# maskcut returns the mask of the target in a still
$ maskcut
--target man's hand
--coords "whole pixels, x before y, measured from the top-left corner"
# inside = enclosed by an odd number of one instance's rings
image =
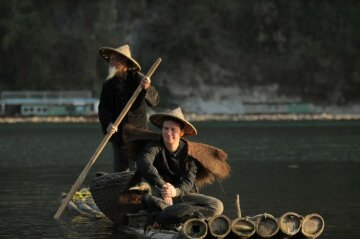
[[[150,78],[144,75],[144,76],[141,81],[142,88],[145,90],[146,90],[150,87],[151,83],[151,82]]]
[[[176,197],[176,191],[175,187],[171,184],[170,183],[166,183],[162,186],[161,191],[161,193],[163,198],[168,197],[172,197],[170,198]]]
[[[166,200],[164,201],[170,205],[173,205],[173,201],[171,197],[166,197],[162,199]]]
[[[151,83],[150,77],[147,76],[140,72],[137,72],[141,79],[140,83],[143,89],[146,90],[150,87]]]
[[[118,128],[112,123],[110,123],[107,128],[107,133],[109,134],[110,132],[111,135],[118,131]]]
[[[173,205],[173,201],[172,198],[175,197],[176,197],[176,191],[175,187],[171,184],[170,183],[166,183],[162,186],[161,190],[161,194],[163,198],[168,204]]]

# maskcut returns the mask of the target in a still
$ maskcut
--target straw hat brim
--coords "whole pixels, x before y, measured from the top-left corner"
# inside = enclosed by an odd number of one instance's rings
[[[106,47],[102,47],[99,49],[99,53],[109,64],[110,58],[111,53],[115,53],[120,55],[124,57],[130,61],[133,65],[132,67],[137,68],[135,69],[139,71],[141,70],[141,66],[140,65],[137,61],[132,58],[127,56],[121,52],[114,48]]]
[[[195,127],[189,122],[188,121],[181,118],[177,117],[172,114],[163,113],[159,113],[150,116],[149,119],[152,124],[161,129],[162,128],[163,118],[166,117],[173,118],[183,123],[184,125],[184,136],[193,136],[197,135],[197,131]]]

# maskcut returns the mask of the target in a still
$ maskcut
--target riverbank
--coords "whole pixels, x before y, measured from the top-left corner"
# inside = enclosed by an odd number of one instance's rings
[[[360,120],[360,114],[330,114],[326,113],[318,114],[240,114],[236,115],[230,114],[197,114],[191,113],[184,116],[190,121],[196,122],[201,121],[320,121],[348,121]],[[0,123],[67,123],[87,123],[98,122],[97,116],[30,116],[28,117],[0,117]]]

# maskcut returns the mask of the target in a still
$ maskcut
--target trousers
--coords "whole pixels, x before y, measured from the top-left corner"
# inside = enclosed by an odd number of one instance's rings
[[[175,204],[183,202],[195,203],[197,205],[202,207],[203,209],[198,210],[204,215],[204,216],[209,217],[220,215],[223,213],[224,207],[222,202],[218,199],[214,197],[202,194],[196,193],[188,193],[188,194],[174,198],[173,202]]]
[[[207,218],[220,215],[223,213],[224,207],[222,201],[214,197],[198,193],[188,193],[183,196],[180,196],[173,198],[173,205],[179,204],[182,203],[188,203],[196,205],[200,213],[201,213]],[[170,205],[165,202],[165,200],[163,200],[161,195],[159,189],[153,186],[151,186],[152,196],[157,202],[157,203],[161,209],[162,210],[166,208]]]
[[[128,172],[129,170],[134,171],[135,171],[135,162],[131,160],[128,160],[124,155],[124,153],[122,149],[122,144],[120,144],[117,142],[110,142],[112,143],[113,157],[113,162],[114,172]]]

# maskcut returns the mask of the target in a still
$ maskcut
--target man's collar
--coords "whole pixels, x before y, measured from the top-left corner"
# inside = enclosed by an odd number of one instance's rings
[[[184,146],[185,145],[185,141],[184,143],[181,139],[179,142],[179,146],[178,147],[174,152],[170,152],[166,147],[163,141],[164,147],[164,148],[168,153],[169,154],[175,157],[176,157]]]

